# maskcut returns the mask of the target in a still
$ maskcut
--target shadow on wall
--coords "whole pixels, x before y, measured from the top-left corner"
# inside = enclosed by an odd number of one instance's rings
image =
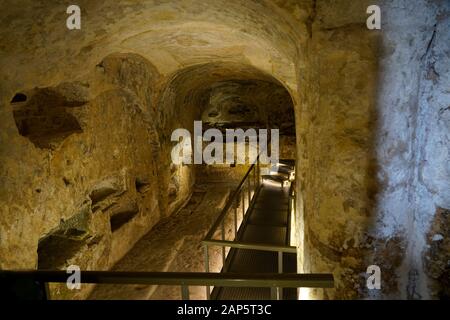
[[[443,118],[448,104],[448,94],[444,88],[448,72],[448,47],[449,3],[419,1],[400,7],[389,1],[382,2],[383,22],[381,31],[366,30],[365,1],[352,3],[361,15],[345,15],[343,10],[350,12],[350,7],[331,6],[318,2],[314,12],[316,19],[312,19],[310,44],[306,66],[311,70],[301,70],[299,90],[305,103],[304,111],[299,113],[300,125],[299,144],[301,187],[305,210],[305,272],[334,272],[337,287],[333,290],[325,290],[324,298],[397,298],[418,299],[446,296],[444,276],[448,274],[442,262],[448,260],[448,246],[443,234],[447,231],[442,225],[449,201],[445,164],[449,160],[442,154],[448,154],[448,125]],[[381,290],[369,290],[366,285],[368,265],[378,265],[381,270]],[[334,21],[337,15],[346,21]],[[316,292],[316,297],[322,297],[321,292]]]
[[[27,102],[27,95],[20,93],[15,95],[11,102],[13,109],[14,119],[20,135],[27,137],[37,148],[55,149],[65,138],[74,133],[81,133],[82,131],[80,124],[77,119],[72,113],[76,113],[78,109],[88,102],[88,89],[80,85],[69,83],[64,83],[56,87],[50,88],[35,89],[28,94],[32,97]]]
[[[365,23],[357,23],[334,27],[323,22],[324,26],[314,28],[309,49],[309,63],[310,70],[306,70],[304,87],[299,86],[309,107],[304,116],[300,113],[299,175],[304,203],[304,272],[332,272],[336,280],[335,289],[311,290],[310,297],[329,299],[350,299],[368,296],[365,273],[369,265],[378,264],[385,270],[394,270],[402,261],[403,248],[401,243],[389,242],[377,236],[375,230],[377,215],[377,199],[382,182],[377,179],[380,166],[376,151],[377,135],[380,126],[378,108],[380,67],[379,60],[383,54],[381,32],[367,30]],[[385,291],[396,290],[389,275],[385,273],[383,279]]]

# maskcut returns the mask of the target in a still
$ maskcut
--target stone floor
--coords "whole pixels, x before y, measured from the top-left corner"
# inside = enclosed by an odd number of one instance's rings
[[[116,271],[183,272],[204,272],[204,253],[201,242],[223,207],[230,193],[237,185],[232,183],[199,184],[194,188],[194,192],[190,200],[180,211],[169,217],[162,220],[129,251],[124,258],[119,261],[112,270]],[[181,299],[181,287],[173,286],[125,285],[98,285],[91,294],[89,299]],[[210,249],[211,271],[218,272],[221,254],[220,250]],[[190,299],[205,299],[205,287],[190,287]]]

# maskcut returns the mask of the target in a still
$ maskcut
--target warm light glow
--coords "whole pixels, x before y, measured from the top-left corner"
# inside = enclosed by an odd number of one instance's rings
[[[295,206],[295,203],[293,199],[289,199],[290,203],[291,201],[290,224],[290,245],[293,246],[298,246],[298,241],[296,229],[297,228],[296,219],[297,219],[294,204]]]
[[[276,182],[268,180],[264,180],[264,184],[270,185],[273,186],[280,187],[280,182]]]
[[[299,300],[313,300],[311,294],[311,289],[309,288],[300,288],[299,291]]]

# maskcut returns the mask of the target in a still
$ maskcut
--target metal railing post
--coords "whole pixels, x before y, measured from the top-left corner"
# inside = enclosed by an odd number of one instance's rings
[[[278,251],[278,273],[281,274],[283,273],[283,253],[282,251]],[[278,289],[278,299],[281,300],[282,298],[283,293],[283,289],[284,288],[280,287]]]
[[[225,252],[226,249],[223,245],[222,248],[222,256],[223,270],[225,270]],[[221,228],[222,230],[221,229],[222,235],[222,240],[225,240],[225,229],[224,220],[222,220]]]
[[[284,274],[272,273],[268,274],[238,273],[234,274],[224,273],[180,272],[139,272],[95,271],[82,271],[83,276],[80,279],[82,283],[101,284],[157,285],[177,286],[181,288],[181,295],[182,299],[190,299],[190,286],[202,286],[256,288],[270,288],[270,295],[271,299],[277,299],[277,288],[300,288],[304,287],[313,288],[334,288],[334,279],[333,274]],[[67,283],[67,272],[63,270],[34,270],[22,271],[0,270],[0,279],[11,279],[13,283],[21,279],[26,282],[41,283]],[[14,290],[17,288],[7,286],[1,290]],[[282,248],[277,250],[285,252]],[[42,299],[41,293],[39,298]]]
[[[234,217],[235,233],[235,240],[237,239],[238,227],[238,220],[237,222],[238,216],[238,205],[239,204],[235,203],[234,210]]]
[[[241,193],[242,205],[242,220],[244,220],[245,216],[245,198],[244,191],[243,189]]]
[[[185,285],[183,285],[182,284],[181,289],[182,300],[187,300],[191,299],[189,297],[189,287]]]
[[[288,211],[287,218],[288,216],[287,223],[287,244],[290,245],[291,243],[292,221],[293,217],[292,216],[292,211],[293,199],[291,191],[292,189],[292,183],[291,181],[291,186],[289,191],[288,200]]]
[[[292,210],[292,200],[293,202],[292,196],[290,193],[288,196],[288,216],[289,216]]]
[[[250,179],[249,177],[247,181],[248,197],[248,205],[250,208],[251,198],[251,188],[250,183]]]
[[[254,179],[254,183],[253,181],[254,187],[253,185],[254,189],[254,195],[256,194],[257,186],[257,166],[254,166],[254,177],[253,175]]]
[[[46,300],[51,300],[51,296],[50,285],[48,282],[44,282],[44,284],[45,296]]]
[[[271,287],[270,290],[270,299],[273,300],[277,300],[277,288],[275,287]]]
[[[278,273],[283,273],[283,253],[282,251],[278,251]]]
[[[260,165],[259,158],[258,156],[257,163],[257,175],[258,187],[259,187],[261,183],[260,170]]]
[[[206,245],[204,246],[205,260],[205,272],[208,273],[209,273],[209,249],[208,245]],[[210,300],[210,288],[209,286],[205,286],[206,292],[206,296],[207,300]]]

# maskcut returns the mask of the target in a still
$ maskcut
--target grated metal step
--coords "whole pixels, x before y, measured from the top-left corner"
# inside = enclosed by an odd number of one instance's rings
[[[266,184],[260,192],[253,208],[249,215],[246,225],[242,226],[242,232],[237,240],[246,242],[270,244],[275,245],[286,245],[288,226],[288,194],[286,189],[279,186],[272,186]],[[254,250],[232,249],[229,254],[227,260],[229,259],[227,272],[234,273],[274,273],[278,272],[278,253],[264,251]],[[270,299],[270,288],[235,288],[215,287],[211,296],[219,300],[265,300]],[[283,272],[296,273],[296,254],[283,254]],[[283,299],[296,299],[297,295],[297,289],[284,288],[283,293]]]

